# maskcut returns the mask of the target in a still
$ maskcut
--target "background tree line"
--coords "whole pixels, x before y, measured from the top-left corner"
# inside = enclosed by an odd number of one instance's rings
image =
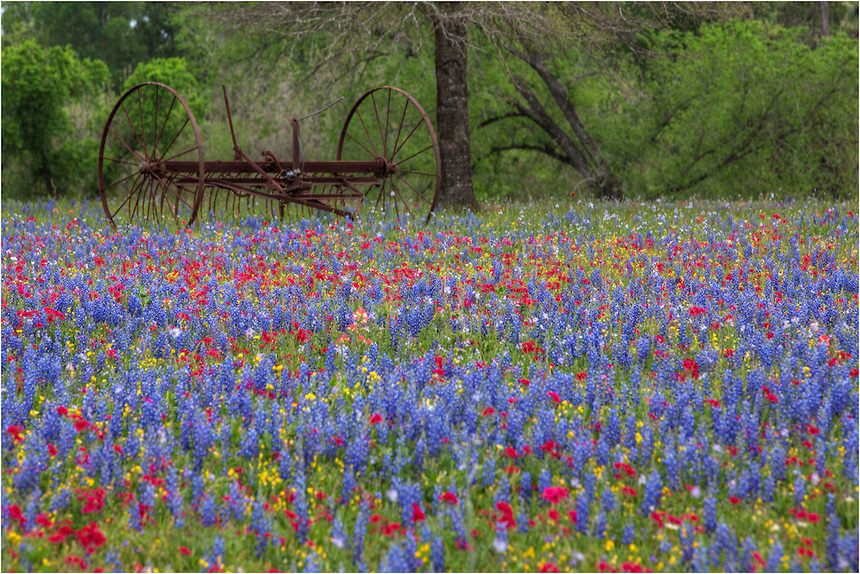
[[[333,160],[344,115],[362,92],[377,85],[396,85],[412,93],[435,120],[443,157],[443,192],[448,204],[474,207],[494,198],[547,198],[574,194],[598,198],[746,197],[759,195],[853,197],[858,189],[858,6],[856,2],[694,3],[382,3],[267,3],[243,4],[2,2],[2,191],[19,197],[46,194],[94,195],[99,138],[108,112],[124,90],[143,81],[163,81],[185,96],[200,123],[207,159],[230,159],[233,151],[219,87],[227,84],[240,145],[254,155],[264,148],[289,156],[290,132],[280,114],[304,115],[343,95],[345,101],[302,125],[305,156]]]

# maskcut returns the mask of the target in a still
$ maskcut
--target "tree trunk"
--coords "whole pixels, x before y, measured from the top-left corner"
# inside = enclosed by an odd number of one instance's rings
[[[468,33],[466,25],[457,15],[459,8],[456,4],[438,3],[437,7],[439,11],[435,19],[435,62],[437,85],[437,124],[441,162],[441,192],[440,203],[447,206],[464,207],[477,211],[481,208],[475,197],[472,180],[468,107],[467,76],[467,47]]]
[[[828,5],[827,1],[821,1],[820,3],[821,21],[821,31],[823,37],[829,37],[829,14]]]

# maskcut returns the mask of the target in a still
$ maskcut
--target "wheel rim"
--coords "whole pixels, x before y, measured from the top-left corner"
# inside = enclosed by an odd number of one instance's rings
[[[365,194],[365,203],[392,213],[399,219],[407,214],[414,219],[424,216],[427,221],[437,206],[441,182],[440,155],[435,132],[427,114],[411,95],[395,87],[381,87],[369,91],[362,96],[350,111],[342,131],[338,147],[338,160],[379,160],[382,185],[369,188]]]
[[[130,223],[139,223],[172,221],[178,225],[193,223],[203,196],[204,180],[203,146],[197,122],[185,100],[173,89],[161,83],[145,83],[132,88],[123,95],[113,109],[105,125],[100,146],[98,164],[99,192],[103,207],[111,226],[116,227],[117,219],[124,219]],[[197,173],[178,173],[168,169],[169,161],[195,161],[199,164]]]

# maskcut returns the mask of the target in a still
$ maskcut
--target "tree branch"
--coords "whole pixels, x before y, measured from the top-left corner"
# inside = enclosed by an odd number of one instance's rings
[[[536,151],[544,154],[552,158],[576,169],[576,167],[567,155],[561,153],[550,145],[514,144],[503,146],[494,146],[490,151],[491,154],[498,154],[506,151],[517,150]]]

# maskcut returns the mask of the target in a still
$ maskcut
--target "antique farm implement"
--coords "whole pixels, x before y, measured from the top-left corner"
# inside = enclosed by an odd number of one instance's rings
[[[292,206],[326,211],[343,216],[354,215],[361,205],[368,202],[399,217],[407,214],[414,219],[430,216],[437,204],[441,179],[438,142],[428,115],[411,95],[395,87],[380,87],[366,92],[351,109],[342,128],[335,161],[305,161],[300,140],[300,121],[330,107],[297,119],[284,114],[292,129],[292,148],[288,159],[281,159],[271,151],[262,151],[262,159],[252,160],[237,144],[226,88],[223,93],[235,156],[229,161],[205,161],[203,143],[197,122],[188,104],[173,88],[159,83],[145,83],[128,90],[113,108],[102,134],[98,162],[99,194],[108,219],[114,227],[119,217],[129,222],[160,222],[193,223],[202,212],[236,214],[254,208],[272,216],[283,216],[285,207]]]

